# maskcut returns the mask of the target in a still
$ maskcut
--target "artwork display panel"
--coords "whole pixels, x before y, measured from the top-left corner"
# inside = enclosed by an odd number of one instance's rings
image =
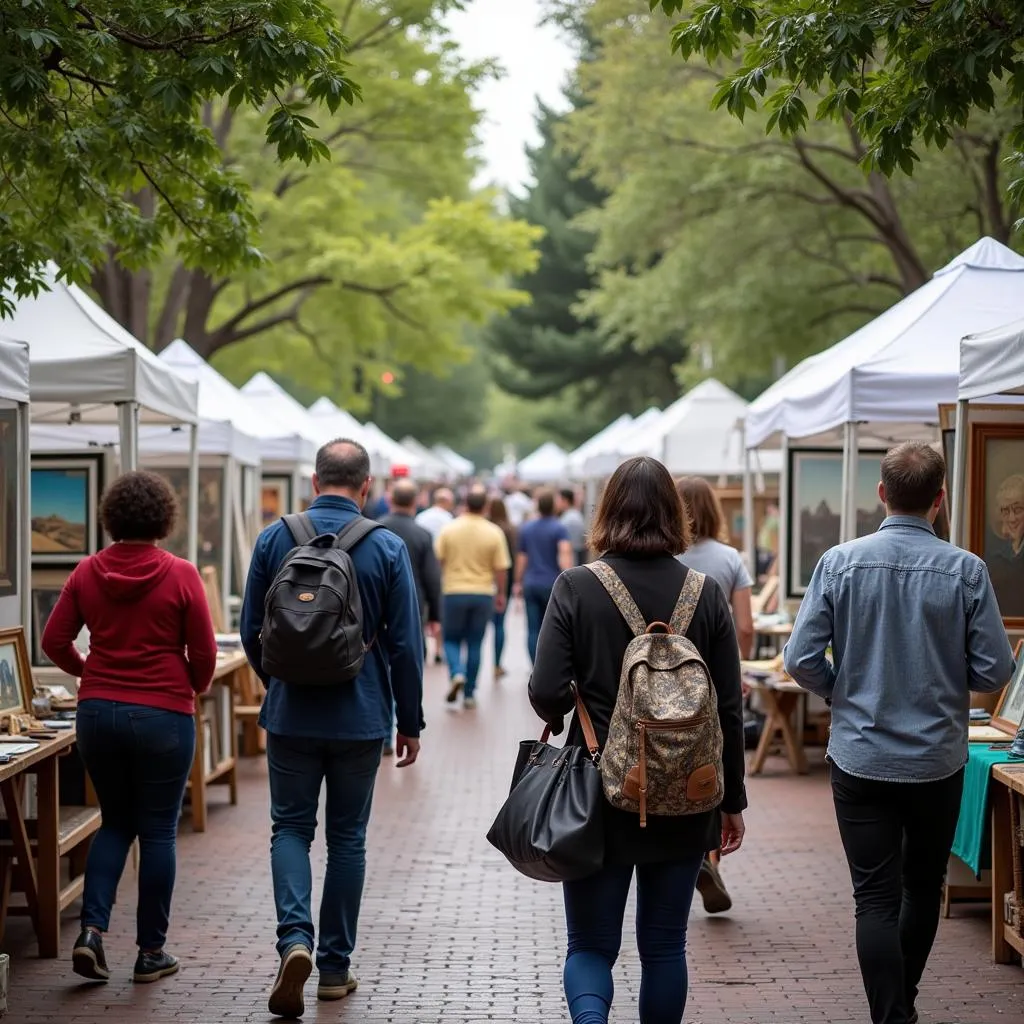
[[[789,449],[789,538],[787,578],[789,596],[801,596],[805,593],[815,566],[826,551],[839,543],[842,501],[842,451],[811,449]],[[876,531],[885,517],[885,510],[877,494],[883,450],[859,452],[857,475],[857,512],[856,537],[865,536]]]
[[[1024,628],[1024,423],[971,423],[970,428],[969,549],[985,560],[1007,630]]]
[[[18,422],[16,409],[0,409],[0,597],[16,596],[18,589],[18,519],[17,513],[18,475]]]
[[[276,521],[286,514],[290,513],[292,505],[291,496],[292,482],[291,477],[284,475],[263,475],[261,483],[261,524],[263,528]]]
[[[33,685],[24,629],[19,625],[18,627],[0,629],[0,718],[27,712],[31,704]]]
[[[33,563],[40,565],[73,565],[99,549],[98,503],[101,484],[102,455],[75,457],[33,455],[31,461],[31,552]]]
[[[198,530],[198,562],[200,566],[212,565],[220,569],[222,562],[223,532],[223,469],[216,467],[200,467],[199,473]],[[175,494],[180,509],[174,531],[162,545],[169,551],[182,558],[188,558],[188,527],[187,516],[189,492],[189,470],[185,468],[160,468],[152,470],[167,480]]]

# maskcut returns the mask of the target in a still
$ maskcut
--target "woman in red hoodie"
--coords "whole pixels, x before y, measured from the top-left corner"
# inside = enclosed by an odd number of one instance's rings
[[[116,479],[103,498],[99,515],[113,544],[81,562],[70,575],[42,635],[42,649],[59,668],[80,680],[77,719],[78,748],[96,790],[103,823],[91,846],[86,867],[81,934],[73,950],[74,971],[89,980],[104,981],[110,977],[102,942],[130,847],[137,836],[140,843],[135,981],[150,982],[178,971],[178,960],[164,950],[175,875],[175,841],[181,805],[195,750],[195,696],[209,688],[216,663],[216,646],[207,599],[196,567],[156,546],[171,533],[178,510],[173,493],[163,478],[148,472],[129,472]],[[84,624],[89,630],[89,654],[84,660],[74,644]]]

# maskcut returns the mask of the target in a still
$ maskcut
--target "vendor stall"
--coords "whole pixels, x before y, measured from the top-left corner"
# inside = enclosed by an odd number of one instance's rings
[[[28,514],[29,480],[29,350],[27,344],[0,339],[0,628],[24,624],[26,628],[31,619],[30,564],[30,522]]]
[[[432,449],[450,468],[456,478],[466,478],[472,476],[475,471],[474,463],[456,452],[448,446],[439,444]]]
[[[391,459],[374,438],[354,416],[339,407],[325,395],[312,404],[306,412],[314,424],[321,444],[336,438],[348,438],[362,444],[369,454],[372,474],[377,477],[387,477],[391,470]]]
[[[543,484],[560,484],[566,480],[568,472],[568,454],[554,442],[546,442],[532,453],[517,463],[516,474],[519,479],[528,483]]]

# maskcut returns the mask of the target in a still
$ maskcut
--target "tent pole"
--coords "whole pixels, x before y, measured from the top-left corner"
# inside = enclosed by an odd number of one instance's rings
[[[15,569],[16,577],[20,576],[21,612],[26,635],[30,636],[33,628],[31,540],[31,472],[30,438],[31,422],[30,403],[26,402],[17,406],[18,431],[18,443],[16,447],[18,466],[20,500],[17,504],[16,522],[19,526],[18,543],[16,549],[18,553],[18,563]]]
[[[840,519],[839,538],[840,544],[848,538],[849,527],[848,520],[848,505],[847,496],[849,492],[850,474],[850,458],[851,450],[850,423],[845,423],[843,430],[843,437],[841,483]]]
[[[857,474],[859,458],[858,427],[855,422],[849,422],[844,425],[843,469],[842,480],[842,501],[840,521],[840,542],[844,543],[857,537]]]
[[[782,588],[783,599],[794,597],[791,586],[792,574],[789,567],[791,526],[790,518],[793,513],[790,507],[789,492],[790,488],[789,439],[784,435],[781,440],[781,456],[779,498],[779,511],[778,558],[777,569]]]
[[[188,474],[188,491],[186,517],[187,527],[187,557],[189,561],[198,566],[198,520],[199,498],[199,467],[198,424],[191,424],[189,427],[190,437]]]
[[[227,456],[223,469],[221,504],[222,528],[221,546],[222,550],[220,570],[221,574],[221,595],[225,618],[225,628],[231,630],[229,605],[231,590],[232,547],[233,539],[233,511],[235,499],[237,465],[233,457]]]
[[[138,469],[139,447],[139,405],[135,402],[117,403],[119,427],[119,434],[121,461],[120,472],[124,473]]]
[[[956,409],[954,455],[952,491],[950,496],[951,510],[951,541],[959,547],[965,547],[966,535],[967,461],[968,451],[968,400],[958,400]],[[947,466],[947,477],[950,470]]]
[[[756,580],[757,572],[757,557],[755,533],[753,483],[752,453],[746,444],[745,422],[741,420],[740,427],[744,464],[742,501],[743,515],[743,534],[744,552],[751,578]]]

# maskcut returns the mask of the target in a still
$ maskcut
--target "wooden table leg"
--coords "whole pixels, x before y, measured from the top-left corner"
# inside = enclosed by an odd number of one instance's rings
[[[37,931],[40,958],[57,958],[60,954],[60,869],[59,842],[59,770],[57,757],[49,757],[36,765],[37,785],[37,881],[39,920]]]
[[[792,768],[797,774],[807,774],[809,770],[802,740],[802,736],[798,736],[793,727],[793,714],[797,707],[800,695],[793,693],[784,693],[779,695],[779,708],[781,715],[779,726],[787,753],[787,757]]]
[[[993,779],[991,796],[992,812],[991,836],[992,868],[991,879],[992,893],[992,959],[997,964],[1015,963],[1016,952],[1005,940],[1003,900],[1005,893],[1013,888],[1012,865],[1012,849],[1011,820],[1009,800],[1013,799],[1013,793]]]
[[[20,786],[23,781],[23,775],[0,782],[0,792],[6,813],[11,834],[13,852],[20,886],[25,896],[28,909],[37,933],[39,929],[38,893],[34,858],[26,828],[19,793]]]
[[[756,692],[762,696],[767,707],[767,713],[758,744],[750,761],[749,772],[752,776],[758,774],[762,771],[773,741],[776,728],[776,717],[778,713],[778,705],[775,693],[767,688],[758,688]]]
[[[232,766],[229,776],[229,792],[231,805],[237,805],[238,799],[237,773],[238,765],[238,737],[237,722],[234,715],[234,695],[236,688],[241,682],[241,673],[248,672],[249,666],[245,665],[234,674],[240,678],[232,680],[228,687],[228,695],[227,706],[230,719],[230,733],[229,754],[232,759]]]
[[[197,832],[204,832],[206,828],[207,811],[204,760],[205,739],[204,738],[201,699],[197,697],[195,714],[196,730],[196,744],[191,776],[190,798],[193,829]]]

